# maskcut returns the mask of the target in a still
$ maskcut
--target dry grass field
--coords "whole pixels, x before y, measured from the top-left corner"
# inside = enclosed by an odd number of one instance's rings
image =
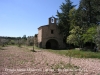
[[[100,59],[83,58],[76,58],[72,57],[70,65],[69,62],[69,57],[57,54],[44,50],[39,50],[39,49],[34,52],[33,53],[32,48],[26,47],[20,47],[22,48],[15,46],[9,46],[1,48],[0,49],[0,75],[100,75]]]

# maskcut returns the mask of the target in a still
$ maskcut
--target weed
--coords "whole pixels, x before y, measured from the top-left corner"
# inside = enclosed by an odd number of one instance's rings
[[[34,60],[29,61],[33,63],[34,63]]]
[[[61,62],[57,64],[52,66],[52,69],[79,69],[79,67],[74,65],[74,64],[67,63],[69,64],[63,64],[65,63]]]
[[[82,58],[99,58],[100,60],[100,52],[96,53],[98,52],[85,51],[79,50],[54,50],[50,49],[52,50],[45,50],[47,51],[55,53],[62,55],[69,56],[71,60],[71,57]]]
[[[20,60],[19,63],[21,65],[25,63],[23,60]]]
[[[50,64],[46,63],[47,66]]]

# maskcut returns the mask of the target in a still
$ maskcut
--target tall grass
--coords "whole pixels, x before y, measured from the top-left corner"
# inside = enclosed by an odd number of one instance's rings
[[[37,49],[41,50],[45,50],[51,52],[58,54],[72,57],[81,58],[96,58],[100,59],[100,52],[93,52],[85,50],[85,51],[73,49],[69,50],[59,50],[45,49],[39,48],[35,46],[34,48]]]
[[[55,53],[62,55],[74,57],[81,58],[99,58],[100,60],[100,52],[95,52],[87,51],[75,50],[50,50],[50,49],[47,51]]]

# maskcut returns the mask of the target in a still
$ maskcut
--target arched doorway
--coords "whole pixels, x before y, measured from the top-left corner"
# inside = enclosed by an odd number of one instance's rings
[[[46,49],[58,49],[58,43],[55,39],[51,39],[47,41],[46,44]]]

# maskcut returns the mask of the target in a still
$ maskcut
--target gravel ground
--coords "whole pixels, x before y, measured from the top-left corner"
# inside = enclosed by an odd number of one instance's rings
[[[0,75],[100,75],[100,59],[93,59],[87,58],[89,59],[77,58],[72,58],[71,61],[71,65],[77,66],[73,68],[71,67],[67,68],[68,66],[66,68],[66,66],[69,62],[69,57],[58,55],[60,54],[56,54],[46,51],[40,50],[36,50],[36,52],[32,52],[32,50],[28,48],[23,47],[21,48],[20,48],[16,46],[7,46],[9,47],[4,47],[4,48],[0,50]]]

